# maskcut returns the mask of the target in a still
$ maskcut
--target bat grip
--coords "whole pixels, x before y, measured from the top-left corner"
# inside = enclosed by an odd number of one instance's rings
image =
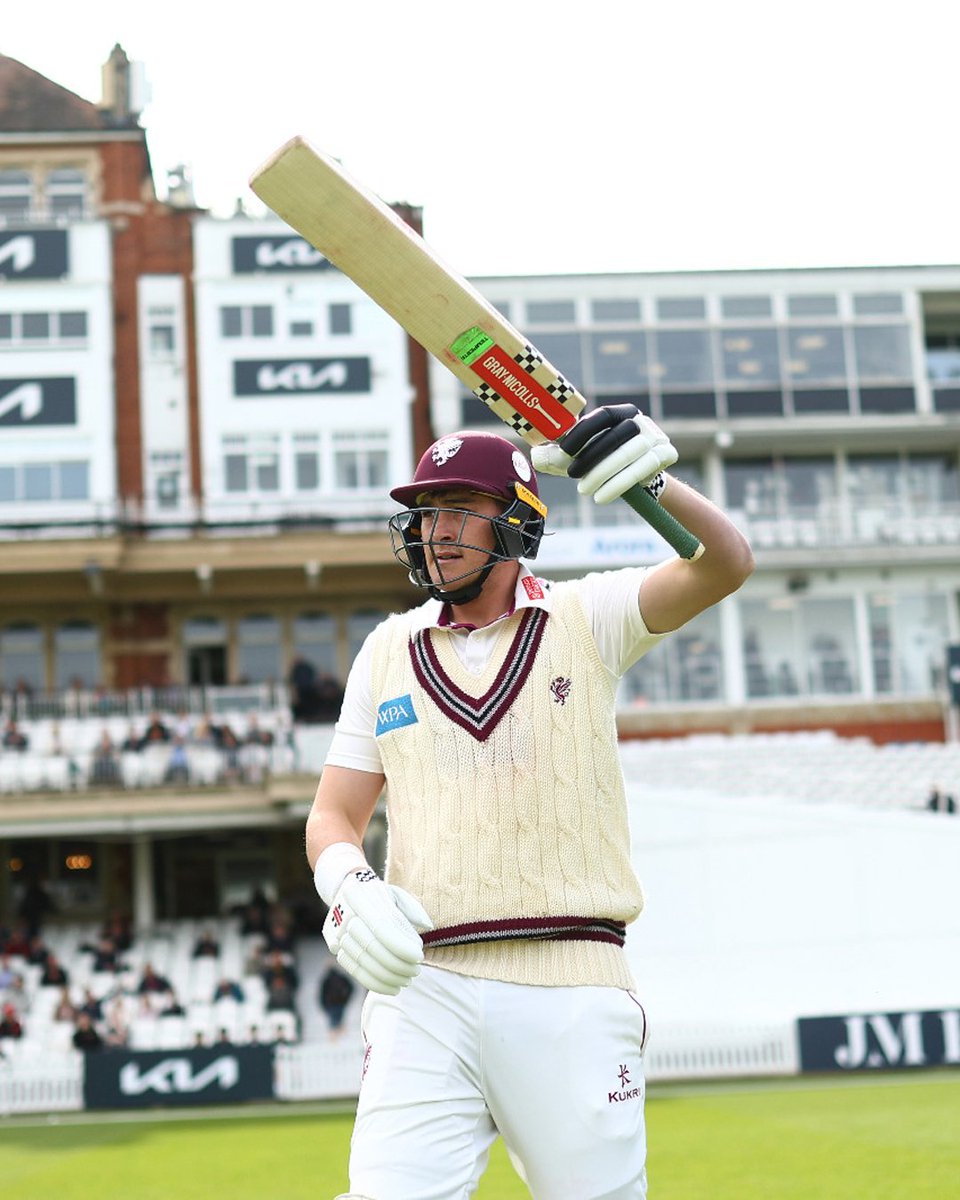
[[[647,523],[667,541],[680,557],[695,561],[703,552],[703,547],[699,540],[678,521],[640,484],[635,484],[621,496]]]

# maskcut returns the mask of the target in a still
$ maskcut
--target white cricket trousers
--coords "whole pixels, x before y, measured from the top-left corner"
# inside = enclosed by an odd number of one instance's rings
[[[375,1200],[467,1200],[475,1191],[498,1132],[535,1200],[644,1200],[646,1195],[643,1054],[647,1033],[645,1013],[633,993],[606,987],[535,987],[467,977],[427,966],[396,998],[369,993],[363,1007],[363,1030],[366,1052],[350,1159],[350,1191]]]

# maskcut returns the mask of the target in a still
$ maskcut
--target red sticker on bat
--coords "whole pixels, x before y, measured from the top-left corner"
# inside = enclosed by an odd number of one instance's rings
[[[536,429],[551,441],[558,438],[575,424],[576,418],[544,387],[499,346],[492,344],[469,364],[472,370]]]

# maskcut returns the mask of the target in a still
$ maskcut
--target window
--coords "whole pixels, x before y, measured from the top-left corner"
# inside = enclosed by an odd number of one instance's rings
[[[86,338],[87,334],[87,314],[83,312],[64,312],[59,314],[59,334],[62,339]]]
[[[860,690],[857,668],[854,604],[852,598],[822,599],[785,594],[767,599],[740,602],[744,636],[743,648],[747,696],[751,699],[802,694],[849,694]]]
[[[243,683],[270,683],[279,681],[283,677],[281,655],[280,622],[270,614],[255,614],[240,619],[237,623],[237,668],[239,681]]]
[[[293,622],[293,656],[304,660],[312,666],[318,674],[337,675],[336,652],[336,625],[333,617],[319,612],[305,612],[296,617]]]
[[[790,327],[786,330],[787,344],[786,374],[799,386],[816,382],[844,382],[847,377],[847,364],[842,330],[835,326]]]
[[[0,313],[0,342],[19,343],[34,343],[41,342],[54,345],[63,341],[75,341],[87,337],[87,314],[83,312],[33,312],[23,313]]]
[[[45,312],[33,312],[21,314],[21,331],[23,340],[50,340],[50,314]]]
[[[931,695],[943,687],[947,644],[949,640],[948,599],[940,594],[875,594],[869,597],[868,612],[872,667],[875,689],[878,694]]]
[[[853,307],[855,315],[862,316],[893,315],[902,313],[904,306],[902,293],[871,293],[855,295],[853,299]]]
[[[728,296],[721,298],[721,312],[723,317],[729,319],[745,318],[752,319],[772,316],[772,299],[768,296]]]
[[[569,380],[579,385],[585,377],[580,334],[575,332],[565,333],[538,333],[536,337],[536,346],[541,355]]]
[[[149,325],[148,336],[149,352],[151,356],[164,358],[172,356],[175,350],[175,332],[173,324],[159,323]]]
[[[294,320],[290,322],[289,331],[291,337],[312,337],[314,329],[313,322],[308,320]]]
[[[89,463],[85,461],[76,461],[72,462],[60,462],[59,467],[59,488],[60,498],[66,500],[83,500],[88,499],[90,494],[89,481]]]
[[[0,467],[0,503],[10,503],[20,501],[45,502],[61,500],[84,500],[89,498],[89,464],[84,460],[29,463]]]
[[[627,703],[699,702],[723,699],[723,674],[719,614],[716,609],[711,609],[695,618],[663,642],[656,651],[641,658],[625,675],[622,686]]]
[[[85,214],[87,189],[86,178],[83,172],[76,168],[63,167],[50,170],[47,174],[45,187],[47,206],[52,216],[73,217],[81,217]]]
[[[354,660],[360,649],[364,640],[383,619],[386,614],[379,610],[359,610],[349,616],[347,622],[348,654],[350,662]]]
[[[96,686],[100,679],[100,641],[99,630],[87,621],[64,622],[54,633],[54,663],[55,685],[59,690],[77,686],[88,689]]]
[[[257,436],[229,435],[223,438],[224,458],[224,490],[229,493],[268,493],[278,491],[280,486],[279,435],[266,434]]]
[[[589,333],[588,340],[593,370],[592,375],[594,386],[598,388],[619,387],[634,388],[647,385],[647,359],[645,334],[641,331],[618,331],[606,333]]]
[[[787,312],[790,317],[809,317],[832,316],[836,315],[838,311],[838,302],[836,296],[827,294],[811,294],[807,295],[790,295],[787,299]]]
[[[31,175],[25,170],[13,168],[0,169],[0,219],[10,223],[25,222],[29,217],[32,206],[33,194],[33,184]]]
[[[712,383],[714,376],[709,335],[706,330],[659,330],[654,333],[655,359],[651,372],[663,389]]]
[[[225,338],[248,337],[269,337],[273,335],[273,308],[269,306],[222,306],[220,312],[221,336]]]
[[[41,691],[45,689],[44,644],[43,632],[38,626],[26,623],[16,623],[0,628],[0,679],[6,689],[14,689],[20,681],[32,690]]]
[[[388,455],[389,435],[385,432],[365,434],[339,433],[334,435],[334,484],[336,488],[350,491],[375,489],[381,491],[386,488],[388,477]]]
[[[27,501],[48,501],[54,499],[53,484],[53,463],[33,463],[23,465],[23,499]]]
[[[659,298],[656,302],[657,318],[662,321],[685,320],[703,320],[706,316],[706,300],[699,297],[678,297],[676,298]]]
[[[575,302],[571,300],[557,300],[553,301],[527,301],[527,319],[530,324],[543,323],[547,324],[568,323],[575,323],[576,315]]]
[[[755,384],[779,384],[781,377],[777,333],[775,329],[763,329],[739,328],[721,331],[720,336],[724,376],[727,381],[738,385]]]
[[[295,486],[298,491],[313,491],[320,488],[320,462],[318,449],[304,446],[295,448],[294,457],[294,466]]]
[[[638,322],[641,318],[641,309],[639,299],[614,299],[606,300],[598,299],[591,302],[591,317],[594,322]]]
[[[329,305],[328,314],[328,327],[331,335],[349,335],[352,331],[352,305],[345,303],[338,303]]]
[[[905,325],[867,325],[855,327],[853,331],[857,370],[861,380],[885,380],[908,381],[913,377],[909,338],[909,328]]]

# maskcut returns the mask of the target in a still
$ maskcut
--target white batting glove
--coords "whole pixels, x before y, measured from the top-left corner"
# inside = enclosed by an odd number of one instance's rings
[[[431,930],[434,924],[417,899],[401,888],[386,884],[369,866],[346,875],[337,891],[323,926],[323,935],[329,948],[341,966],[369,990],[386,995],[395,995],[418,974],[423,957],[423,944],[418,930]]]
[[[654,421],[630,404],[600,407],[587,414],[559,442],[533,448],[531,456],[534,467],[550,474],[566,474],[579,480],[578,492],[591,496],[597,504],[609,504],[635,485],[648,486],[666,469],[677,461],[678,453],[667,436]]]

